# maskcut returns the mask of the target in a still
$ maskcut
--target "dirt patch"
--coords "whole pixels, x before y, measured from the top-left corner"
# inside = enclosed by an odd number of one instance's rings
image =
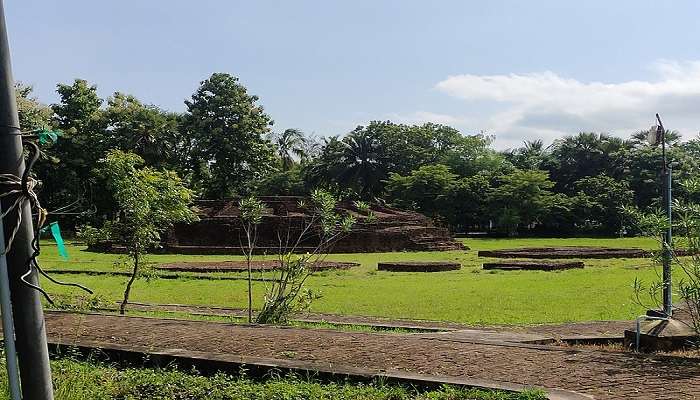
[[[483,263],[482,268],[486,270],[534,270],[549,271],[571,269],[584,268],[584,263],[580,261],[559,262],[557,261],[530,261],[514,260],[511,261]]]
[[[247,271],[247,263],[244,261],[225,261],[221,262],[185,262],[162,264],[155,267],[154,269],[181,272],[240,272]],[[344,270],[359,266],[360,263],[326,261],[319,261],[308,268],[313,271],[338,270]],[[277,260],[268,260],[264,261],[253,261],[251,267],[253,271],[268,271],[280,269],[280,262]]]
[[[651,256],[651,252],[636,248],[613,248],[599,247],[571,246],[569,247],[553,247],[531,248],[504,249],[498,250],[479,251],[477,255],[481,257],[504,258],[520,258],[543,259],[583,259],[587,258],[594,259],[621,258],[642,258]]]
[[[460,263],[450,262],[380,262],[378,265],[378,270],[382,271],[403,272],[437,272],[454,270],[458,270],[462,267]]]

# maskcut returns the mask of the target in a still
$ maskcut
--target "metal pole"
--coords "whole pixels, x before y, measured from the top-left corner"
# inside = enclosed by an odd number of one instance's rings
[[[669,166],[666,170],[664,178],[664,203],[668,224],[669,224],[664,235],[663,264],[663,310],[667,317],[671,317],[673,312],[672,299],[672,276],[671,269],[672,253],[671,255],[672,247],[672,170]]]
[[[16,350],[15,345],[15,336],[14,325],[12,317],[12,307],[10,295],[8,268],[5,252],[6,252],[3,222],[3,218],[0,216],[0,306],[6,362],[6,366],[8,374],[8,380],[10,395],[12,400],[21,400],[19,375]],[[2,208],[0,204],[0,215],[2,215]]]
[[[663,204],[667,219],[668,226],[666,231],[663,236],[662,261],[663,263],[662,282],[663,290],[663,312],[667,317],[671,317],[673,312],[672,299],[672,272],[671,274],[672,249],[672,171],[667,159],[666,146],[666,132],[662,122],[657,112],[656,117],[658,122],[661,135],[662,153],[662,176]]]
[[[10,277],[10,285],[16,345],[20,371],[22,395],[25,400],[53,400],[53,393],[44,319],[39,293],[22,283],[19,278],[27,269],[27,264],[32,254],[31,243],[33,236],[33,226],[30,206],[26,203],[22,210],[22,223],[16,235],[11,251],[7,255],[8,272]],[[25,168],[16,103],[3,1],[0,0],[0,172],[21,176]],[[5,236],[8,237],[8,231],[16,222],[14,215],[7,215]],[[35,272],[27,278],[31,283],[39,283]]]

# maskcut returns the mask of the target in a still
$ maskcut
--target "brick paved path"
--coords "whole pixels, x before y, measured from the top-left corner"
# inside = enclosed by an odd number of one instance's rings
[[[452,340],[449,335],[354,333],[328,330],[247,326],[210,322],[48,312],[46,316],[49,340],[104,347],[112,344],[150,348],[154,350],[179,349],[203,352],[303,361],[326,365],[339,365],[364,368],[375,372],[397,370],[417,373],[481,379],[576,391],[604,399],[700,399],[700,366],[698,360],[568,348],[473,340]]]

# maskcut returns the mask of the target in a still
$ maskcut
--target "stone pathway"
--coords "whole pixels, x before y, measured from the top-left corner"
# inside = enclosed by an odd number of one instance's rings
[[[480,338],[477,331],[467,333],[468,338],[445,334],[413,334],[342,332],[333,330],[239,325],[213,322],[176,320],[58,312],[46,312],[49,341],[105,348],[115,346],[168,351],[188,350],[220,358],[224,356],[241,357],[246,356],[280,360],[284,363],[356,368],[371,372],[396,371],[470,379],[486,380],[573,391],[604,399],[700,399],[700,366],[697,360],[668,357],[508,342],[494,335]]]

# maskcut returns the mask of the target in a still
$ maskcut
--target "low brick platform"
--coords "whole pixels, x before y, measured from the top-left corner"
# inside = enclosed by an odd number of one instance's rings
[[[651,257],[651,253],[642,249],[634,248],[612,248],[600,247],[578,246],[564,246],[562,247],[520,248],[492,250],[483,250],[478,252],[478,257],[507,258],[553,259],[582,259],[635,258]]]
[[[436,272],[456,270],[461,269],[461,264],[453,262],[380,262],[378,265],[378,270],[382,271],[401,272]]]
[[[548,271],[584,268],[584,263],[580,261],[571,261],[567,262],[555,261],[532,261],[511,260],[507,261],[483,263],[482,268],[486,270],[505,270],[509,271],[516,270],[533,270]]]

